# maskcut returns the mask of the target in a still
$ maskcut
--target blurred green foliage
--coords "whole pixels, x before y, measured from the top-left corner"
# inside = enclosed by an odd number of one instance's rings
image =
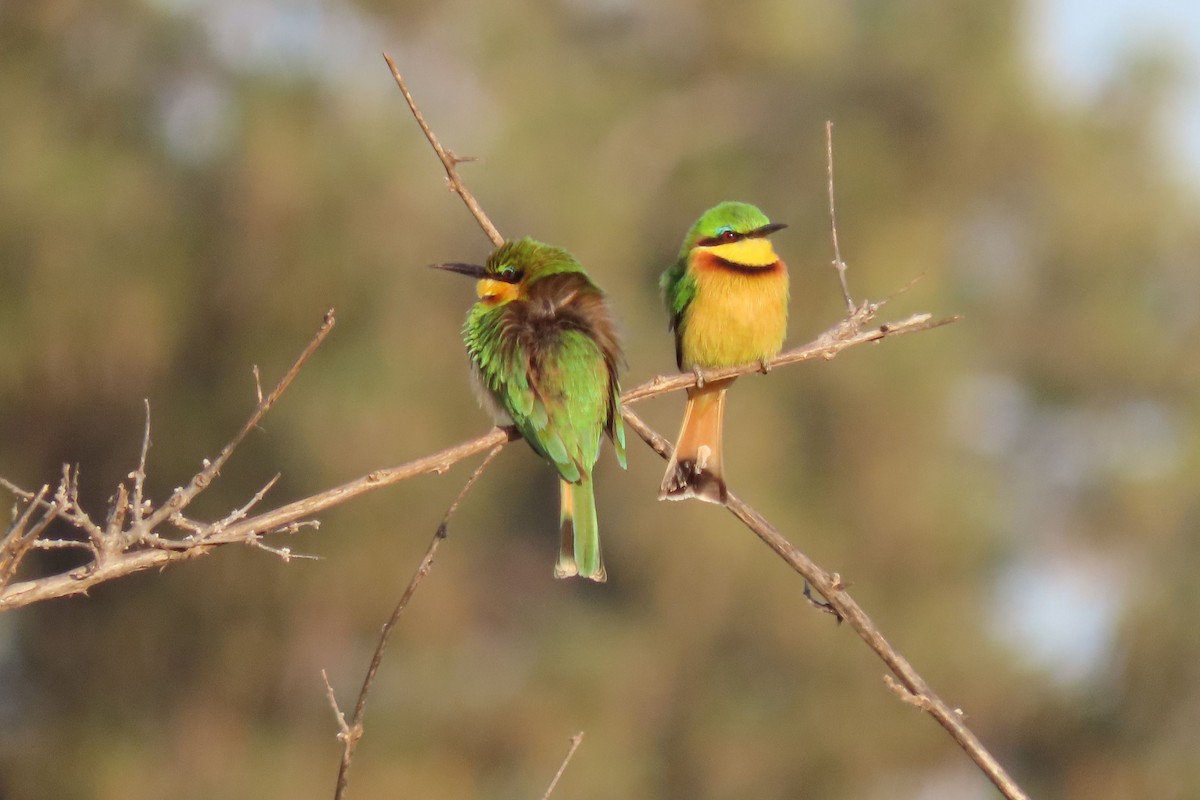
[[[1200,637],[1196,630],[1200,455],[1197,439],[1200,229],[1194,193],[1156,134],[1169,71],[1133,63],[1096,102],[1065,107],[1049,93],[1025,53],[1023,3],[760,1],[744,4],[567,0],[510,4],[144,0],[0,3],[0,474],[28,487],[57,479],[62,462],[81,465],[84,502],[97,511],[135,463],[145,397],[153,410],[149,492],[160,500],[232,435],[253,406],[252,364],[272,383],[334,306],[340,325],[199,505],[219,517],[281,471],[268,503],[281,503],[476,435],[490,424],[472,398],[458,332],[471,292],[423,265],[484,258],[489,244],[451,194],[378,54],[391,52],[446,146],[484,159],[463,174],[502,232],[566,245],[609,292],[625,329],[630,385],[672,368],[672,348],[654,286],[689,222],[719,199],[750,200],[790,227],[776,239],[794,275],[790,342],[807,341],[842,313],[827,235],[823,121],[835,121],[840,238],[856,294],[894,296],[884,315],[964,312],[961,324],[738,383],[728,419],[730,484],[819,562],[838,571],[887,634],[1034,796],[1087,799],[1200,796]],[[388,650],[351,778],[355,797],[539,797],[576,730],[587,733],[556,798],[975,798],[994,794],[946,735],[880,685],[882,666],[848,630],[806,607],[800,581],[728,515],[708,506],[654,502],[662,462],[638,445],[626,473],[602,456],[597,494],[610,583],[552,581],[555,495],[552,473],[522,446],[511,446],[467,501]],[[0,617],[0,798],[126,799],[330,797],[340,753],[319,670],[350,705],[381,625],[468,469],[370,495],[322,516],[322,527],[287,543],[324,560],[283,563],[262,551],[233,550]],[[674,434],[683,399],[673,395],[639,408],[659,430]]]

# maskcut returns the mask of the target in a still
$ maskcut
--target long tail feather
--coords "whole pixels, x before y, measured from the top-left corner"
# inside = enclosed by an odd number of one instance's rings
[[[606,582],[607,576],[603,564],[600,545],[592,479],[590,474],[584,474],[578,484],[560,480],[560,551],[554,574],[556,578],[564,578],[576,575],[599,582]]]
[[[727,489],[723,474],[723,457],[722,434],[726,392],[732,381],[722,381],[689,390],[686,410],[674,453],[669,463],[660,488],[659,499],[679,500],[692,498],[723,505],[727,499]]]

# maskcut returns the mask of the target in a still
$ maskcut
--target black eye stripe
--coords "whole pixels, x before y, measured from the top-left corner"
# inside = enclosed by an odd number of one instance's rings
[[[514,284],[520,282],[523,275],[522,271],[510,265],[504,265],[486,275],[488,278],[502,282]]]
[[[695,246],[710,247],[756,238],[764,238],[786,227],[786,224],[778,223],[768,223],[768,224],[745,233],[728,230],[723,231],[720,235],[704,238],[698,241]]]
[[[743,234],[732,231],[725,231],[722,235],[714,237],[709,237],[702,239],[698,242],[698,246],[710,247],[719,245],[732,243],[746,238],[746,234]]]

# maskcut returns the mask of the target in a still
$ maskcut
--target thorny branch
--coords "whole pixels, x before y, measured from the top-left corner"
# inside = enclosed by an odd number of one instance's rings
[[[26,505],[26,510],[5,538],[0,554],[0,612],[50,598],[82,593],[95,584],[138,571],[203,554],[219,544],[238,542],[261,546],[260,536],[300,524],[303,513],[280,520],[268,514],[259,516],[257,525],[238,524],[274,483],[274,479],[243,506],[215,523],[189,519],[184,513],[193,500],[208,487],[241,442],[275,404],[335,325],[334,313],[330,309],[314,337],[269,394],[260,398],[251,416],[214,460],[203,459],[201,468],[184,487],[176,488],[166,501],[157,506],[144,497],[147,457],[150,445],[149,402],[137,469],[127,477],[132,481],[132,493],[125,483],[119,485],[102,527],[78,503],[79,469],[67,466],[52,500],[45,499],[45,490],[34,495],[0,478],[0,483]],[[91,561],[67,572],[14,583],[10,582],[24,553],[33,548],[46,549],[75,547],[90,553]],[[85,535],[81,540],[40,540],[36,537],[57,517]],[[25,529],[29,516],[41,508],[43,516],[34,527]],[[161,533],[168,525],[177,532],[177,538]],[[287,559],[290,551],[267,548]]]

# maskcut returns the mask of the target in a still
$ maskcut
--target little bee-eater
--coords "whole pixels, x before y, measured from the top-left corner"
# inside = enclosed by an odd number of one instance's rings
[[[756,363],[764,363],[779,352],[785,339],[788,303],[788,273],[767,237],[786,225],[772,222],[756,207],[742,202],[724,202],[705,212],[687,233],[677,261],[663,273],[660,283],[675,338],[677,367],[696,371]],[[688,399],[680,434],[660,488],[660,499],[678,500],[691,497],[719,504],[726,503],[727,491],[723,473],[722,430],[726,392],[733,378],[689,388]]]
[[[577,575],[599,582],[606,581],[599,540],[592,476],[604,433],[612,440],[618,461],[625,468],[625,440],[620,408],[618,366],[622,359],[618,338],[601,290],[591,281],[578,261],[565,250],[525,238],[505,243],[492,253],[484,266],[456,263],[432,265],[475,278],[478,300],[467,315],[463,333],[481,401],[501,424],[511,421],[534,450],[553,465],[560,475],[560,550],[554,574],[557,579]]]

